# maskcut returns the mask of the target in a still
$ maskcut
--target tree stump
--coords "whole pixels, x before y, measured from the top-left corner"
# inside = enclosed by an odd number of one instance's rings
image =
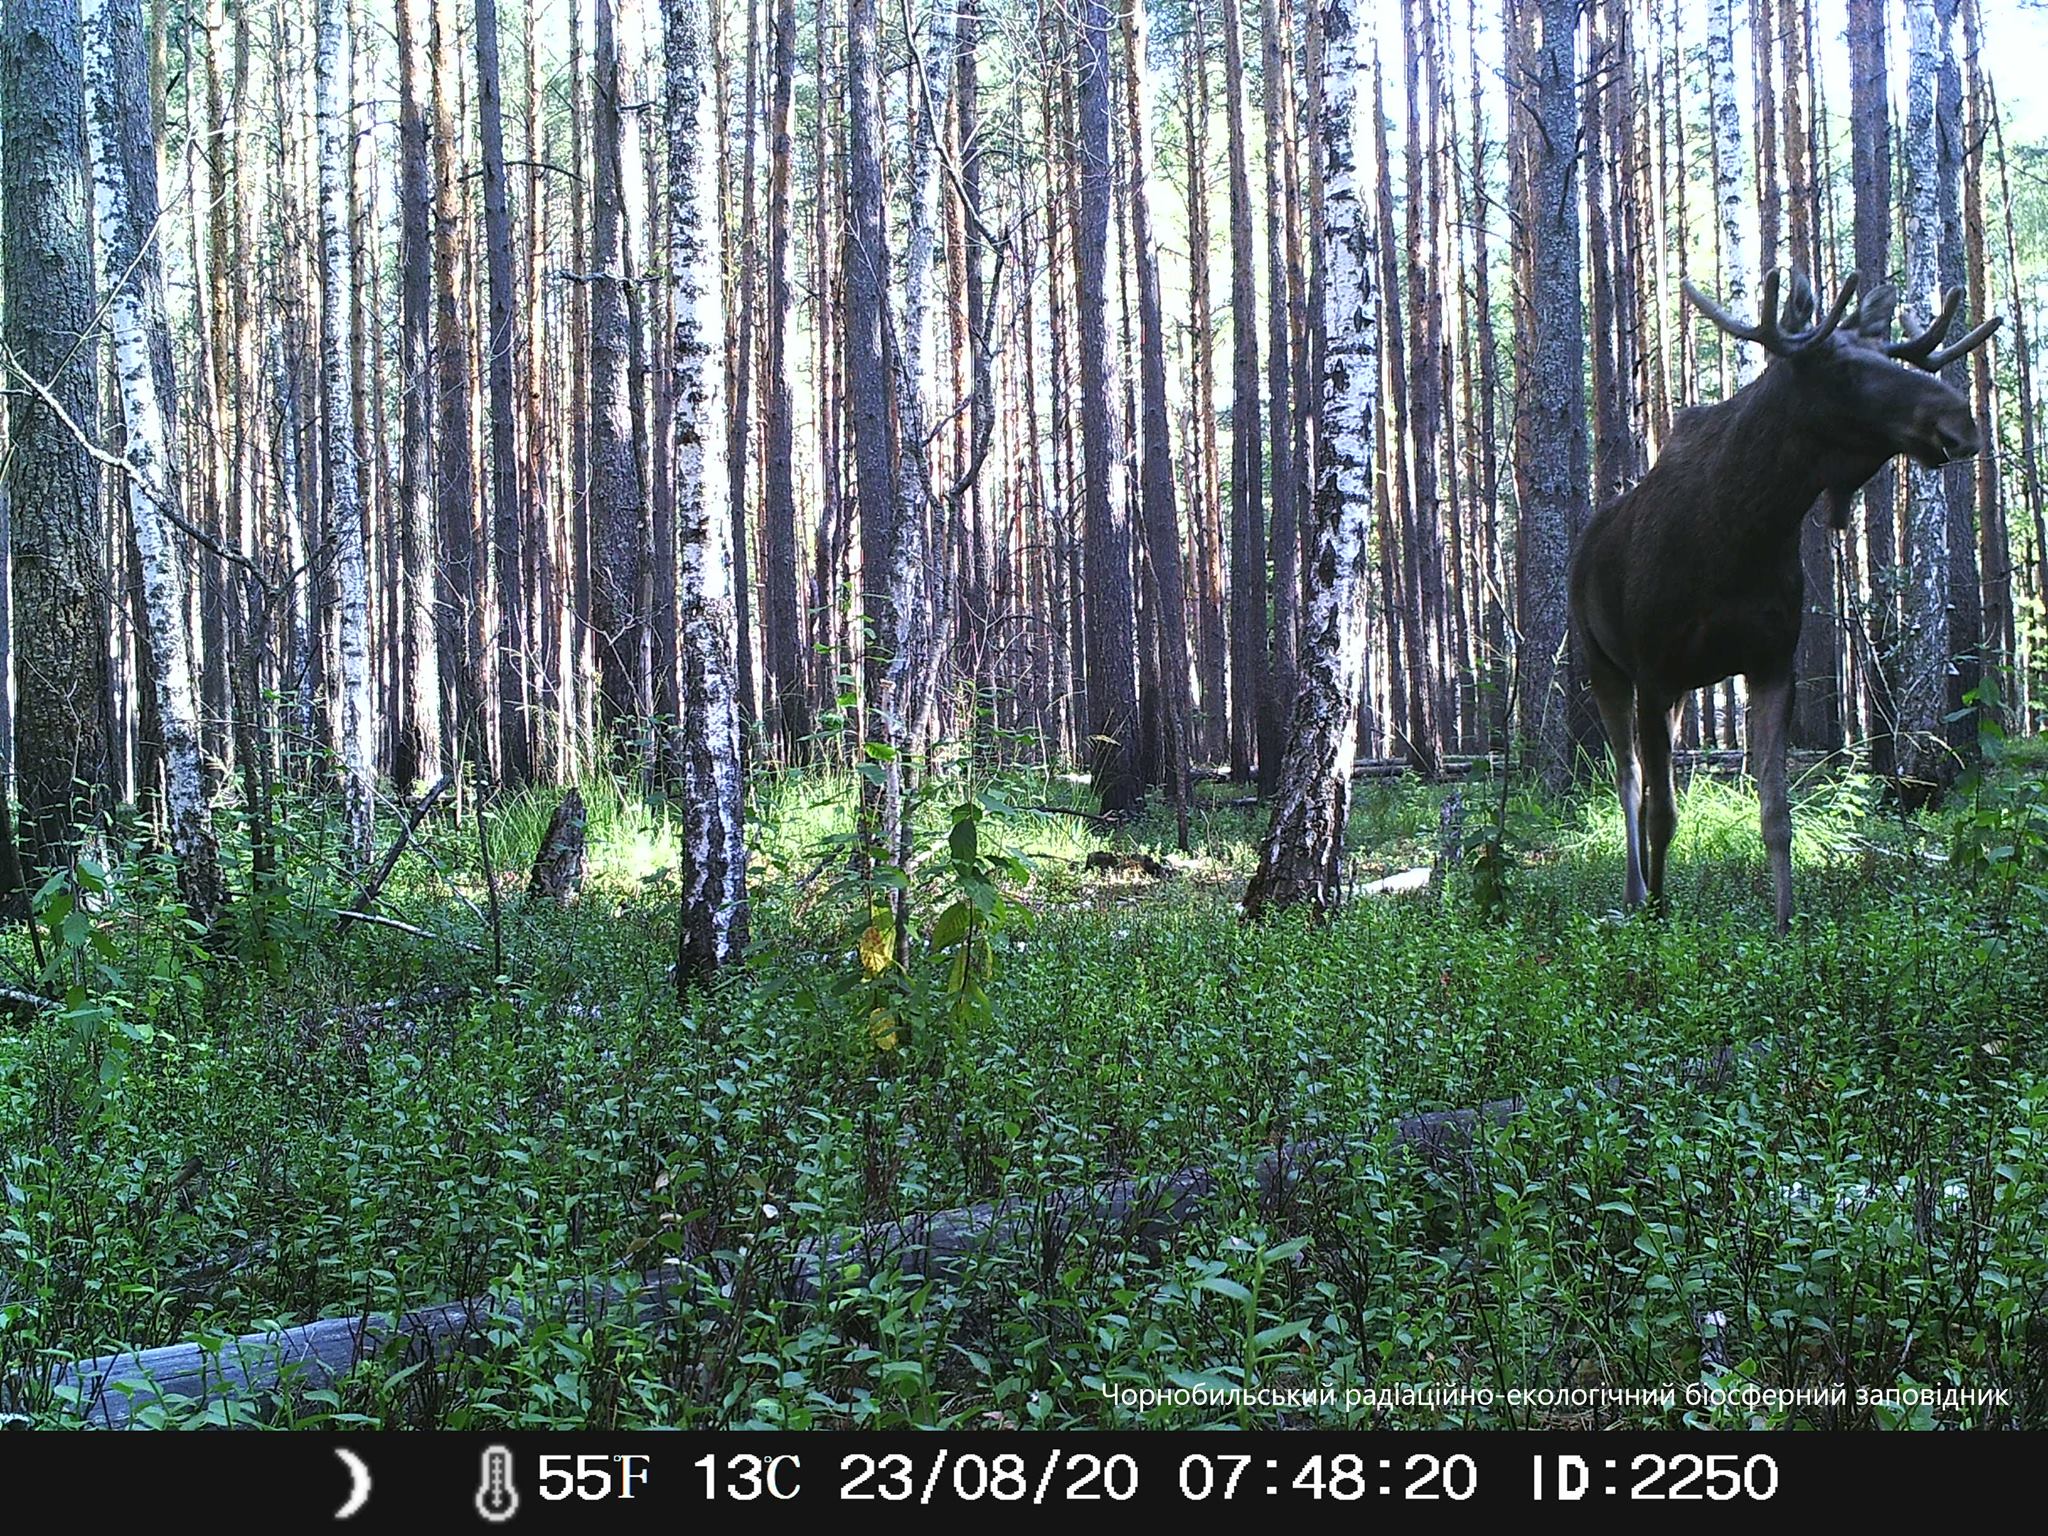
[[[580,893],[585,874],[587,812],[578,790],[570,788],[556,807],[538,847],[528,887],[528,900],[546,899],[566,904]]]

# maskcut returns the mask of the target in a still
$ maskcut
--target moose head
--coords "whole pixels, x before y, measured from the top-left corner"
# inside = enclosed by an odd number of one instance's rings
[[[1728,335],[1760,345],[1788,370],[1795,388],[1781,392],[1788,414],[1783,426],[1847,469],[1827,485],[1831,524],[1845,528],[1853,494],[1890,458],[1904,454],[1930,469],[1972,456],[1978,451],[1978,432],[1967,398],[1939,377],[1941,370],[1985,341],[2002,322],[1995,316],[1947,347],[1941,346],[1964,295],[1959,287],[1947,291],[1939,316],[1920,334],[1894,343],[1890,338],[1898,295],[1889,283],[1872,288],[1853,312],[1848,309],[1860,283],[1853,272],[1843,281],[1829,313],[1815,326],[1815,295],[1805,276],[1795,273],[1781,312],[1778,301],[1782,274],[1775,270],[1765,278],[1761,319],[1751,325],[1734,318],[1687,280],[1684,291],[1694,305]]]
[[[1627,840],[1627,904],[1662,906],[1666,853],[1677,823],[1671,754],[1677,707],[1687,692],[1741,673],[1748,685],[1750,766],[1758,779],[1779,931],[1789,926],[1792,903],[1785,739],[1794,689],[1793,663],[1805,604],[1798,535],[1807,513],[1824,497],[1834,527],[1846,527],[1852,497],[1891,459],[1904,454],[1931,469],[1977,453],[1980,436],[1965,396],[1938,377],[1941,369],[1983,343],[2001,323],[1994,317],[1944,347],[1963,294],[1951,289],[1931,326],[1907,340],[1890,340],[1897,293],[1880,285],[1851,313],[1860,280],[1852,273],[1817,323],[1814,290],[1796,273],[1781,307],[1781,273],[1765,278],[1759,320],[1739,321],[1687,282],[1685,294],[1719,328],[1772,354],[1770,364],[1728,400],[1680,413],[1657,461],[1640,483],[1592,516],[1573,554],[1569,582],[1572,633],[1614,753]]]

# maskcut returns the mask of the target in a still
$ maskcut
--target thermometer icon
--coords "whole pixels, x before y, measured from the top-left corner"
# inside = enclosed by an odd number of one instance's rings
[[[481,1518],[492,1523],[502,1523],[511,1519],[518,1509],[519,1499],[512,1482],[513,1457],[509,1449],[501,1445],[486,1447],[482,1455],[482,1477],[475,1498],[475,1506]]]

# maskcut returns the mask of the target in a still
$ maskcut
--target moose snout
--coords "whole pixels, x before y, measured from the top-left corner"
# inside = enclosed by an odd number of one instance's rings
[[[1979,435],[1976,423],[1967,411],[1941,413],[1928,422],[1923,447],[1916,455],[1926,468],[1935,468],[1974,456],[1980,451]]]

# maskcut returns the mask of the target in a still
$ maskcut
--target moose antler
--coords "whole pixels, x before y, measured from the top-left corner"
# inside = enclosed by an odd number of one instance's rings
[[[1929,327],[1917,336],[1887,345],[1887,354],[1930,372],[1938,372],[1988,339],[2002,325],[2002,316],[1995,316],[1979,325],[1951,346],[1937,350],[1937,345],[1953,321],[1963,296],[1963,289],[1959,286],[1946,290],[1940,313]]]
[[[1846,277],[1826,318],[1813,329],[1788,333],[1783,327],[1778,300],[1782,273],[1775,268],[1765,276],[1760,317],[1753,325],[1741,322],[1704,295],[1689,279],[1682,284],[1686,295],[1700,311],[1724,331],[1738,339],[1756,342],[1777,356],[1790,357],[1822,342],[1841,324],[1859,284],[1859,275],[1853,272]],[[1811,290],[1805,289],[1804,313],[1811,313]],[[1802,289],[1805,281],[1795,274],[1795,281]]]

